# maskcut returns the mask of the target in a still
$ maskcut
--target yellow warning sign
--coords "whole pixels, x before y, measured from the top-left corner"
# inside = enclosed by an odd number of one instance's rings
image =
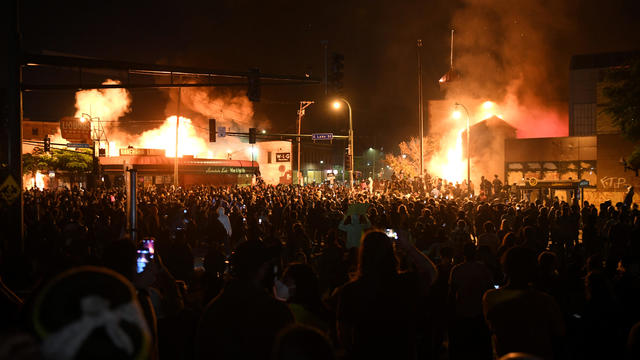
[[[4,182],[0,186],[0,199],[4,200],[8,205],[12,205],[20,195],[20,187],[12,176],[8,175]]]

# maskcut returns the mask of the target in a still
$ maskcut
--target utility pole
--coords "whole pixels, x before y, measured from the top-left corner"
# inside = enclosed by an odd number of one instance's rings
[[[3,1],[2,7],[7,12],[9,20],[6,24],[7,48],[7,76],[6,103],[7,111],[6,118],[0,118],[0,163],[7,165],[0,167],[0,212],[2,216],[0,223],[3,227],[2,239],[0,244],[3,251],[8,256],[12,254],[18,254],[24,251],[23,226],[22,138],[22,123],[23,109],[21,85],[22,79],[21,54],[22,50],[20,42],[18,0]]]
[[[178,159],[179,151],[178,153],[179,139],[179,131],[180,115],[181,93],[181,88],[178,88],[177,108],[176,123],[176,128],[175,132],[176,136],[175,147],[174,172],[174,184],[176,187],[179,186],[178,173]]]
[[[423,94],[422,77],[421,54],[421,50],[423,46],[421,39],[417,39],[417,50],[418,72],[418,102],[419,124],[419,131],[420,137],[419,141],[420,147],[420,177],[424,176],[424,150],[423,146],[424,138],[424,130],[423,107]]]
[[[315,102],[313,101],[300,101],[300,107],[298,111],[298,115],[297,148],[297,182],[299,185],[303,185],[302,181],[301,160],[301,123],[302,119],[305,114],[305,109],[309,106]]]
[[[328,94],[328,40],[322,40],[321,43],[323,47],[324,65],[324,75],[323,79],[324,91],[324,95],[327,96]]]

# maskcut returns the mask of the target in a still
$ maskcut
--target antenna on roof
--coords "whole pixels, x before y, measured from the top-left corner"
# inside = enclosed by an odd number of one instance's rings
[[[454,36],[454,29],[451,29],[451,38],[450,55],[450,68],[453,69],[453,62]]]

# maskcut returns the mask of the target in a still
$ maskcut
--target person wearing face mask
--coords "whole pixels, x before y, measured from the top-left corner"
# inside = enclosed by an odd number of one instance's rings
[[[292,313],[296,323],[312,327],[326,333],[330,330],[330,325],[333,321],[331,315],[322,302],[318,284],[317,276],[309,265],[300,263],[293,263],[283,273],[282,280],[276,279],[274,285],[274,294],[277,299],[287,302],[288,306]]]

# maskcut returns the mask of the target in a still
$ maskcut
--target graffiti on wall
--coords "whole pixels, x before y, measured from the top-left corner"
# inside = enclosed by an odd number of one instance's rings
[[[629,185],[627,182],[626,178],[622,177],[613,177],[605,176],[600,179],[600,183],[601,183],[603,188],[619,190],[624,190]]]

